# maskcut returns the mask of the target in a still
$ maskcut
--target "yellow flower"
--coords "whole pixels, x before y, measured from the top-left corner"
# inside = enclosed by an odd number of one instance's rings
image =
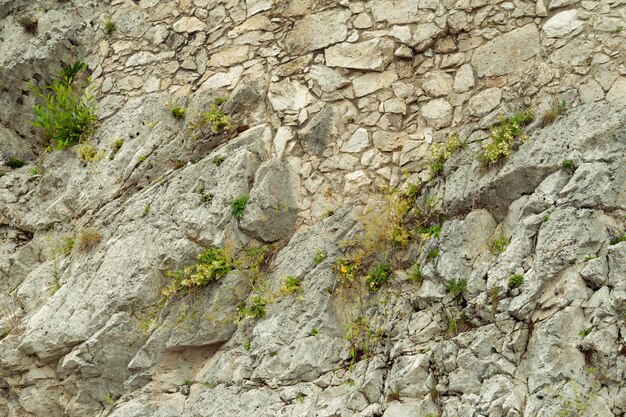
[[[346,273],[348,272],[348,268],[344,265],[343,264],[340,268],[340,272],[345,274]]]

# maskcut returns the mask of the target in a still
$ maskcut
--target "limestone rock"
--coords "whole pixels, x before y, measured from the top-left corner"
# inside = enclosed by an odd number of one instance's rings
[[[439,129],[449,125],[452,120],[453,109],[449,102],[444,99],[436,99],[428,102],[428,103],[421,107],[421,114],[430,126],[436,129]]]
[[[325,50],[326,65],[333,67],[340,67],[367,70],[383,71],[392,59],[394,51],[394,42],[387,38],[376,38],[371,40],[357,43],[343,43],[330,47]]]
[[[389,88],[398,78],[396,71],[385,71],[381,73],[368,73],[356,78],[352,82],[355,96],[360,97],[370,94],[384,88]]]
[[[295,80],[286,79],[280,82],[271,84],[269,90],[268,97],[273,109],[276,111],[286,111],[284,110],[298,111],[304,108],[314,100],[307,87]]]
[[[444,72],[440,71],[433,71],[425,75],[423,79],[422,87],[426,93],[431,97],[436,97],[447,96],[452,90],[453,80],[452,76]]]
[[[502,95],[501,89],[495,87],[484,90],[475,96],[470,99],[468,106],[468,112],[473,115],[480,117],[487,114],[497,107],[500,103]]]
[[[559,12],[548,20],[543,26],[543,30],[548,37],[559,38],[568,35],[568,34],[577,30],[583,25],[582,21],[577,19],[577,10],[572,10]]]
[[[346,22],[350,14],[349,11],[334,9],[336,10],[328,10],[320,13],[307,16],[296,22],[294,26],[285,39],[285,45],[287,50],[292,53],[303,53],[323,48],[336,43],[344,41],[347,37],[347,29]]]
[[[197,18],[192,16],[193,17],[184,17],[180,19],[174,23],[173,28],[176,32],[191,33],[197,32],[199,31],[203,31],[207,29],[207,25],[201,21]]]
[[[506,34],[498,36],[487,43],[477,48],[472,57],[472,65],[480,77],[486,77],[502,75],[527,67],[529,64],[529,59],[540,53],[539,33],[535,24],[529,24],[521,28],[516,29]]]

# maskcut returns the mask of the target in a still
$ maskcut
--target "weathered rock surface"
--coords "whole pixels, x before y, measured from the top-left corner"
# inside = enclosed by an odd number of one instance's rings
[[[623,25],[626,7],[623,1],[378,0],[364,1],[266,0],[194,1],[0,1],[0,292],[0,415],[10,417],[331,416],[358,417],[622,415],[626,414],[626,241],[626,107]],[[98,108],[96,129],[83,143],[63,151],[44,152],[47,140],[33,124],[31,83],[43,87],[77,59],[86,62]],[[164,297],[164,289],[207,248],[219,247],[234,268],[217,281]],[[484,168],[477,160],[499,120],[528,107],[537,117],[499,163]],[[222,111],[229,129],[203,127]],[[440,145],[455,134],[464,145],[454,151]],[[187,110],[181,121],[171,111],[175,105]],[[382,275],[383,262],[392,270],[388,283]],[[244,208],[232,204],[248,195]]]

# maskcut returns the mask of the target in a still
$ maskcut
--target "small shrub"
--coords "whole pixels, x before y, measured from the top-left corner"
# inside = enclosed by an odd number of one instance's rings
[[[211,283],[216,282],[228,274],[234,268],[233,262],[229,256],[225,254],[224,250],[216,248],[209,248],[197,256],[197,262],[182,269],[168,272],[168,276],[172,278],[172,283],[162,291],[164,296],[168,297],[180,292],[194,288],[205,286]]]
[[[511,146],[515,140],[519,140],[523,142],[528,138],[523,133],[523,128],[534,120],[534,115],[531,111],[527,110],[507,119],[501,118],[499,125],[491,129],[490,140],[484,147],[482,152],[477,158],[483,166],[490,166],[494,165],[504,158],[508,158],[511,154]]]
[[[517,288],[523,284],[524,280],[523,276],[519,274],[515,274],[510,277],[508,281],[508,287],[511,289]]]
[[[327,252],[319,248],[316,251],[316,253],[313,259],[314,264],[317,265],[324,261],[327,257]]]
[[[241,220],[243,217],[247,203],[249,199],[249,195],[246,194],[238,198],[231,203],[232,213],[234,217],[238,220]]]
[[[626,232],[621,234],[617,231],[611,227],[607,227],[610,245],[615,245],[622,242],[626,241]]]
[[[495,238],[490,242],[489,246],[489,250],[494,256],[498,256],[505,252],[507,247],[509,243],[509,240],[505,237],[503,236],[499,238]]]
[[[541,126],[544,127],[554,122],[558,117],[560,115],[565,111],[566,102],[562,100],[553,102],[552,107],[542,116],[541,121]]]
[[[225,100],[218,98],[210,106],[208,111],[201,114],[198,119],[189,124],[189,128],[192,132],[193,136],[197,138],[200,133],[209,127],[211,134],[217,134],[223,131],[231,129],[232,125],[230,117],[223,112],[220,107]]]
[[[184,119],[186,114],[186,108],[180,106],[174,105],[169,109],[171,114],[175,119],[180,120]]]
[[[107,34],[111,34],[116,31],[117,27],[116,23],[112,21],[107,21],[105,24],[104,29]]]
[[[250,304],[240,307],[239,312],[239,318],[242,319],[250,318],[255,319],[260,319],[265,317],[266,313],[265,306],[268,302],[260,295],[256,295],[258,296],[253,297]]]
[[[561,167],[565,170],[571,171],[575,169],[576,168],[575,164],[572,160],[566,159],[561,162]]]
[[[386,262],[382,262],[377,264],[374,268],[370,269],[365,279],[366,284],[368,291],[376,291],[391,281],[392,273],[390,266]]]
[[[13,169],[17,169],[23,167],[26,163],[26,161],[22,159],[15,157],[10,156],[6,159],[5,163],[7,166]]]
[[[451,279],[447,281],[445,288],[446,292],[457,296],[461,295],[466,289],[468,281],[467,278],[462,278],[458,279]]]
[[[102,236],[100,232],[95,230],[89,229],[91,230],[85,230],[77,236],[77,246],[80,251],[87,252],[92,250],[101,242]]]
[[[77,73],[84,68],[84,64],[79,62],[72,66],[66,67],[60,75],[61,79],[55,81],[43,89],[33,86],[32,89],[35,96],[41,103],[34,106],[35,119],[34,125],[42,129],[52,149],[61,150],[80,142],[90,135],[97,119],[95,113],[95,100],[88,85],[81,94],[73,85],[74,79]]]
[[[290,275],[285,278],[285,281],[283,287],[283,293],[288,294],[299,292],[302,292],[303,290],[301,285],[301,281],[298,277],[294,275]]]
[[[583,339],[592,332],[592,328],[586,328],[588,329],[583,329],[579,331],[579,336]]]
[[[75,244],[75,238],[72,236],[68,236],[59,242],[59,248],[60,252],[64,254],[65,256],[69,256],[73,249]]]
[[[213,159],[213,164],[217,166],[219,166],[224,162],[225,158],[221,155],[216,155]]]
[[[34,176],[40,175],[42,171],[40,166],[35,166],[29,169],[29,173]]]
[[[436,143],[431,146],[428,157],[427,158],[431,176],[432,179],[442,174],[447,160],[457,151],[464,148],[466,146],[465,142],[461,141],[458,135],[456,134],[451,136],[443,143]]]
[[[319,334],[319,329],[315,328],[314,328],[310,331],[310,335],[313,336],[317,336],[315,335]]]
[[[88,164],[100,161],[104,155],[104,151],[98,151],[93,145],[85,143],[86,144],[80,144],[76,149],[77,154],[82,161]]]
[[[251,348],[251,340],[247,340],[243,345],[244,349],[246,350],[250,350]]]

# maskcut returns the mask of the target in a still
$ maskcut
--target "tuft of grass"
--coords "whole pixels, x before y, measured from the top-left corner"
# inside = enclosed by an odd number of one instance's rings
[[[221,106],[226,100],[218,97],[209,107],[209,110],[200,114],[199,118],[189,123],[189,128],[194,138],[198,139],[201,133],[207,129],[209,129],[211,134],[215,135],[224,131],[231,129],[232,125],[231,118],[222,111]]]
[[[247,203],[249,199],[249,195],[246,194],[238,198],[231,203],[232,213],[234,217],[238,220],[241,220],[243,217]]]
[[[415,264],[412,268],[410,273],[409,276],[409,280],[416,284],[420,285],[422,282],[422,276],[421,267],[419,264]]]
[[[313,336],[317,336],[315,335],[319,334],[319,330],[318,328],[314,328],[310,331],[310,335]]]
[[[523,276],[519,274],[515,274],[510,277],[508,281],[508,286],[511,290],[512,289],[520,287],[523,284],[524,280]]]
[[[144,218],[149,214],[151,209],[151,205],[149,204],[147,204],[144,208],[144,209],[140,217],[140,218]]]
[[[104,30],[107,34],[111,34],[116,31],[117,27],[116,23],[112,21],[108,21],[105,23]]]
[[[301,281],[297,276],[293,275],[288,275],[285,279],[282,290],[284,294],[298,293],[303,291]]]
[[[566,159],[561,162],[561,166],[564,170],[573,171],[576,167],[575,162],[569,159]]]
[[[427,158],[430,171],[431,178],[435,178],[443,173],[446,161],[457,151],[466,147],[466,143],[460,140],[458,134],[450,136],[444,143],[435,143],[430,147],[429,154]]]
[[[72,236],[68,236],[59,242],[59,248],[60,252],[66,256],[69,256],[73,249],[75,245],[75,238]]]
[[[533,113],[529,110],[525,110],[508,118],[501,118],[499,125],[491,129],[490,137],[490,141],[484,146],[483,151],[479,154],[477,158],[484,167],[492,166],[511,155],[511,147],[514,142],[518,140],[523,142],[528,138],[523,133],[524,127],[534,121],[535,117]]]
[[[609,237],[609,241],[610,245],[615,245],[622,242],[626,241],[626,232],[625,232],[621,234],[614,229],[610,227],[607,227],[607,229]]]
[[[468,279],[466,278],[462,278],[456,279],[454,278],[447,281],[445,287],[446,292],[454,295],[459,296],[465,291],[467,287]]]
[[[588,329],[583,329],[579,331],[579,336],[583,339],[591,333],[592,329],[593,328],[586,328]]]
[[[597,255],[595,254],[590,253],[586,255],[583,260],[586,262],[597,258]]]
[[[566,103],[564,100],[554,101],[551,108],[542,116],[540,126],[544,127],[554,122],[560,115],[564,113],[566,107]]]
[[[391,281],[392,275],[391,268],[388,263],[384,262],[380,262],[374,267],[369,270],[365,278],[366,286],[369,291],[375,291],[379,290],[382,286],[387,284]]]
[[[177,105],[173,105],[170,109],[171,114],[175,119],[180,120],[184,119],[186,114],[186,108]]]
[[[111,160],[113,160],[115,156],[119,151],[120,150],[124,143],[124,139],[122,138],[116,138],[111,146],[111,152],[109,158]]]
[[[327,259],[327,252],[319,248],[317,248],[316,253],[313,259],[314,264],[317,265],[318,265],[326,259]]]
[[[9,167],[13,169],[17,169],[23,167],[26,163],[26,161],[22,159],[15,157],[10,156],[6,159],[5,164]]]
[[[96,150],[98,149],[91,144],[85,143],[79,145],[76,149],[77,154],[82,161],[88,164],[100,161],[104,157],[104,152]]]
[[[221,155],[216,155],[213,159],[213,164],[217,166],[219,166],[224,162],[225,158]]]
[[[249,351],[251,348],[251,340],[247,340],[243,345],[243,347],[244,349]]]
[[[86,88],[81,92],[74,82],[76,75],[87,66],[80,61],[71,66],[65,67],[57,80],[42,89],[31,83],[31,89],[40,103],[33,106],[35,117],[33,124],[41,129],[50,143],[50,149],[61,150],[85,140],[93,131],[97,118],[95,112],[95,97],[91,94],[88,80]]]
[[[492,239],[492,240],[489,245],[489,250],[493,255],[497,257],[498,256],[505,252],[508,245],[510,243],[508,239],[504,236],[501,237]]]
[[[76,241],[77,247],[80,251],[84,252],[88,252],[92,250],[101,242],[102,236],[100,232],[96,230],[92,229],[87,229],[78,234]]]

